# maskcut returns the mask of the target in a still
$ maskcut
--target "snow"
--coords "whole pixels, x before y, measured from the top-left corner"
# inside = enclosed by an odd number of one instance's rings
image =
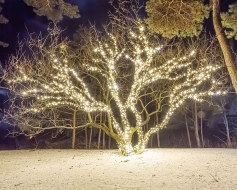
[[[211,189],[215,190],[224,189],[237,189],[237,149],[147,149],[143,154],[124,157],[118,155],[118,150],[28,150],[6,151],[0,151],[0,189],[35,190],[93,190],[136,190],[181,189],[189,190],[200,189]]]

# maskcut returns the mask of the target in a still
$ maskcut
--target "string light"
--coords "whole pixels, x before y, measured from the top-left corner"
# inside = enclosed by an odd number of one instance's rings
[[[112,45],[106,44],[98,43],[98,47],[94,48],[94,53],[98,57],[94,59],[95,67],[89,64],[83,64],[83,68],[88,72],[101,74],[106,80],[107,87],[110,91],[111,98],[113,99],[120,111],[121,123],[118,123],[109,106],[102,102],[98,101],[92,96],[86,83],[77,71],[69,67],[66,63],[71,62],[64,58],[62,59],[54,54],[51,57],[51,63],[54,70],[54,75],[51,75],[50,81],[46,81],[41,83],[34,79],[26,73],[19,69],[19,76],[8,81],[13,84],[27,82],[31,84],[28,90],[22,90],[22,96],[35,97],[38,101],[27,110],[36,113],[48,108],[60,106],[68,106],[83,110],[87,112],[101,111],[109,113],[112,118],[113,126],[118,136],[118,146],[123,155],[128,155],[134,152],[140,152],[146,145],[151,134],[166,126],[170,118],[178,107],[183,104],[185,100],[191,98],[201,102],[206,95],[218,95],[226,93],[224,92],[215,90],[218,84],[212,77],[212,74],[221,67],[214,65],[208,65],[192,70],[193,60],[195,60],[196,50],[192,50],[189,54],[179,58],[174,57],[161,65],[156,67],[153,66],[155,56],[163,51],[164,47],[163,45],[153,47],[146,36],[146,27],[141,25],[139,29],[128,32],[133,45],[133,51],[129,51],[125,48],[120,49],[115,38],[112,34],[107,34],[112,41]],[[165,117],[161,123],[154,126],[146,133],[142,130],[143,120],[142,116],[138,109],[138,98],[143,89],[148,85],[158,80],[179,81],[183,81],[172,88],[169,98],[169,108]],[[118,82],[116,67],[122,57],[129,61],[134,65],[133,80],[129,94],[125,102],[121,99],[120,94],[121,88]],[[126,111],[129,110],[134,114],[136,121],[136,125],[132,128]],[[211,86],[208,90],[201,92],[198,91],[198,87],[206,81],[210,81]],[[138,144],[133,147],[131,141],[134,131],[137,131],[138,137]]]

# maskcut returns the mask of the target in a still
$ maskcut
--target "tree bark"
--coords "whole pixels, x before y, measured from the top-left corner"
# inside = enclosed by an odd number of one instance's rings
[[[73,115],[73,122],[72,137],[72,149],[75,149],[75,145],[76,133],[76,110],[74,110]]]
[[[201,148],[201,146],[199,134],[198,129],[199,131],[198,122],[197,109],[196,100],[194,104],[194,109],[195,123],[195,135],[198,149],[199,148]]]
[[[109,135],[108,144],[108,149],[112,148],[111,147],[111,137]]]
[[[150,138],[150,148],[153,148],[153,133]]]
[[[231,147],[231,141],[230,136],[228,123],[226,115],[226,113],[223,113],[224,124],[225,124],[226,129],[227,143],[227,147]]]
[[[192,148],[190,136],[188,123],[186,113],[185,116],[185,120],[187,133],[189,145],[190,148]]]
[[[86,150],[88,147],[88,143],[87,130],[88,127],[85,127],[85,146]]]
[[[89,143],[89,149],[91,149],[92,135],[93,131],[91,126],[90,130],[90,134]]]
[[[219,43],[224,57],[225,63],[227,67],[232,83],[233,86],[236,92],[237,92],[237,74],[235,64],[234,56],[230,45],[224,32],[223,27],[221,23],[220,10],[220,0],[212,0],[213,4],[213,15],[212,13],[213,19],[214,29]]]
[[[101,129],[99,129],[98,140],[98,150],[100,148],[101,134]],[[102,123],[102,113],[100,113],[100,123]]]
[[[160,147],[160,140],[159,129],[157,132],[157,143],[159,149]]]
[[[204,147],[204,143],[203,130],[203,123],[202,110],[202,103],[201,105],[201,115],[200,119],[201,121],[200,125],[201,133],[201,141],[202,143],[201,142],[203,149]]]
[[[100,145],[101,133],[101,129],[99,129],[98,140],[98,149],[100,149]]]
[[[160,147],[160,142],[159,129],[156,133],[157,139],[157,143],[159,149]],[[158,113],[156,113],[155,118],[155,125],[158,125]]]
[[[105,140],[105,132],[103,132],[103,149],[106,149]]]

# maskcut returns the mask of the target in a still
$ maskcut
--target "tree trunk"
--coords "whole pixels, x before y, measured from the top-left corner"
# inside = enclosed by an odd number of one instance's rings
[[[111,147],[111,137],[109,135],[108,145],[108,149],[112,148]]]
[[[237,92],[237,72],[236,72],[234,56],[232,50],[224,32],[221,22],[220,13],[220,0],[212,0],[213,4],[213,15],[212,13],[213,19],[214,29],[221,48],[228,71],[229,74],[232,82],[232,84],[236,92]]]
[[[88,143],[87,132],[87,127],[85,127],[85,147],[87,150],[88,145],[87,147]]]
[[[203,131],[203,124],[202,119],[203,121],[202,108],[202,103],[201,106],[201,118],[200,116],[201,124],[200,122],[201,136],[202,146],[204,149],[204,144]]]
[[[98,149],[100,149],[100,145],[101,135],[101,129],[99,129],[98,140]]]
[[[227,143],[227,147],[231,147],[231,143],[229,131],[228,121],[227,120],[226,113],[223,113],[224,124],[225,124],[226,129]]]
[[[157,143],[159,149],[160,147],[160,142],[159,129],[156,134],[157,134]]]
[[[89,149],[91,149],[92,134],[93,132],[92,127],[90,128],[90,132],[89,145]]]
[[[188,123],[186,113],[185,116],[185,120],[187,133],[189,145],[190,148],[192,148],[190,136]]]
[[[156,134],[157,138],[157,143],[159,149],[160,147],[160,143],[159,130],[156,132],[157,136]],[[158,125],[158,113],[156,113],[155,118],[155,125]]]
[[[103,132],[103,149],[107,148],[106,147],[105,142],[105,132]]]
[[[72,149],[75,149],[75,145],[76,133],[76,110],[74,110],[73,115],[73,122],[72,137]]]
[[[198,149],[199,148],[201,148],[200,137],[199,136],[198,129],[199,131],[198,126],[198,122],[197,109],[196,102],[195,100],[194,109],[195,123],[195,135]]]
[[[152,148],[153,144],[153,133],[150,138],[150,148]]]
[[[101,134],[101,129],[99,129],[98,140],[98,150],[100,148]],[[102,123],[102,113],[100,113],[100,123]]]
[[[149,130],[148,125],[148,124],[147,122],[144,126],[144,133],[145,133]],[[147,100],[146,99],[147,97],[145,95],[144,103],[146,106]]]

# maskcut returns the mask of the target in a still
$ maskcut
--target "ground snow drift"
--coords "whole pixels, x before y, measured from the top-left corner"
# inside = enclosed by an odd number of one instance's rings
[[[119,156],[117,150],[29,150],[7,151],[0,151],[0,189],[15,190],[93,190],[112,190],[116,189],[123,190],[151,190],[170,189],[174,190],[179,189],[191,190],[196,189],[211,189],[215,190],[224,189],[230,189],[237,190],[237,149],[147,149],[143,154],[135,156],[123,157]]]

